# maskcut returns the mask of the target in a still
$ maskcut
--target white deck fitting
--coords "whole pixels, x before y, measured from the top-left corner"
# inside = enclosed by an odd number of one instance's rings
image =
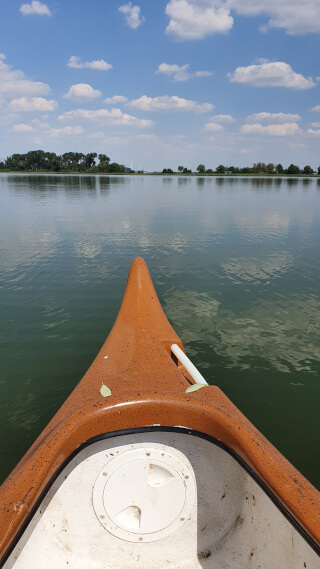
[[[206,381],[202,375],[188,357],[180,348],[177,344],[171,344],[171,351],[185,368],[197,384],[208,385],[207,381]]]
[[[196,569],[201,567],[211,569],[320,569],[320,559],[247,472],[226,451],[203,439],[183,433],[151,432],[104,439],[84,449],[75,457],[58,477],[5,565],[5,569],[165,569]],[[107,515],[110,521],[100,517]],[[157,532],[163,533],[158,540]]]
[[[163,445],[158,447],[154,445],[138,447],[118,453],[106,463],[99,474],[93,488],[93,507],[100,522],[112,535],[131,542],[149,542],[159,540],[171,534],[182,525],[190,513],[195,501],[196,495],[195,483],[192,466],[181,453],[167,451]]]

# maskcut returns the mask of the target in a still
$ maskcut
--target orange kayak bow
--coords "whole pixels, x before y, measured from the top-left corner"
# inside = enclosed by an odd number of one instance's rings
[[[185,568],[205,567],[320,568],[320,494],[264,437],[216,386],[196,385],[194,380],[201,382],[185,358],[182,342],[170,325],[161,307],[145,263],[140,257],[132,263],[122,304],[112,331],[86,374],[32,446],[0,488],[0,566],[7,568],[57,569],[61,567],[126,568]]]

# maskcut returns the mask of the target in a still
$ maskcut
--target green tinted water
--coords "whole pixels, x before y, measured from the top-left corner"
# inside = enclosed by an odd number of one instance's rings
[[[320,357],[320,188],[319,180],[232,178],[44,176],[4,175],[0,176],[0,224],[1,308],[0,447],[0,479],[4,479],[86,371],[109,332],[119,309],[131,260],[138,255],[146,260],[161,302],[169,319],[182,339],[188,354],[210,383],[217,384],[278,449],[314,484],[320,489],[319,425]]]

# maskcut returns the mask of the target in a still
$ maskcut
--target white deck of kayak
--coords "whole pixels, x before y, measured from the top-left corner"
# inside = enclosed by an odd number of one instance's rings
[[[92,444],[79,452],[60,474],[43,500],[32,520],[5,564],[5,569],[165,569],[227,568],[282,569],[320,569],[320,560],[318,556],[257,483],[228,452],[206,440],[183,433],[157,431],[109,438]]]

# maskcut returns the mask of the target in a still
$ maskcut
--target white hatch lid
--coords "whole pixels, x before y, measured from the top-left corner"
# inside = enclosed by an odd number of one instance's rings
[[[101,524],[112,534],[119,538],[133,542],[148,542],[157,540],[169,535],[182,525],[189,515],[195,499],[195,485],[193,471],[190,464],[181,459],[182,454],[177,455],[175,449],[168,447],[164,449],[149,446],[129,450],[111,459],[100,472],[93,488],[93,504],[95,512]]]

